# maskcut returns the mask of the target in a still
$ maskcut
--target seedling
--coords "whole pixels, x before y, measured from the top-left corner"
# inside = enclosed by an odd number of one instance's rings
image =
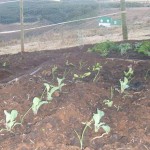
[[[105,115],[104,112],[98,109],[97,108],[97,112],[95,115],[94,113],[92,119],[88,122],[82,124],[85,124],[85,126],[82,132],[81,136],[75,131],[76,134],[79,140],[80,144],[80,146],[81,150],[83,149],[83,145],[84,135],[87,128],[89,127],[91,128],[92,123],[94,126],[94,131],[97,132],[98,132],[101,127],[105,132],[105,134],[108,134],[110,131],[110,127],[103,122],[101,122],[102,117]],[[92,139],[98,138],[100,137],[96,137]],[[100,136],[101,138],[104,134],[101,136]]]
[[[61,91],[62,87],[66,85],[63,83],[64,79],[65,78],[59,79],[61,78],[57,78],[58,84],[58,86],[54,86],[47,83],[44,83],[44,85],[46,89],[47,93],[47,100],[50,101],[54,98],[52,98],[53,93],[57,91],[57,90]]]
[[[63,83],[63,82],[65,78],[59,79],[61,78],[57,78],[58,83],[58,87],[59,91],[61,91],[63,86],[67,85]]]
[[[69,63],[68,59],[65,64],[67,66],[71,66],[75,67],[76,66],[72,63]]]
[[[133,77],[134,71],[132,68],[132,66],[127,67],[130,69],[126,72],[125,70],[124,72],[124,76],[127,78],[129,79],[127,80],[131,79],[132,75]]]
[[[150,69],[148,69],[144,78],[146,81],[149,76],[150,78]]]
[[[26,112],[21,119],[21,124],[22,124],[25,117],[32,108],[33,113],[36,115],[40,107],[44,104],[46,104],[52,100],[53,98],[52,96],[55,91],[60,90],[61,92],[61,88],[66,84],[62,83],[64,79],[65,78],[61,79],[57,78],[58,84],[58,86],[54,86],[47,83],[44,83],[45,88],[40,98],[36,97],[33,99],[33,103],[32,105]],[[42,100],[44,96],[45,92],[46,92],[47,97],[47,101],[44,101]]]
[[[4,67],[8,66],[7,65],[7,63],[5,62],[1,65]]]
[[[106,99],[102,102],[105,102],[103,103],[109,107],[112,107],[113,103],[114,102],[110,100],[106,100]]]
[[[39,109],[43,104],[47,104],[49,102],[45,101],[42,101],[40,98],[36,97],[33,99],[33,103],[31,107],[34,114],[35,115],[36,115]]]
[[[15,126],[20,124],[22,123],[18,123],[16,120],[18,113],[18,111],[16,110],[12,110],[10,113],[5,110],[4,109],[4,113],[6,117],[5,128],[0,130],[0,132],[5,131],[14,132],[12,131]]]
[[[121,106],[118,106],[114,105],[114,106],[117,110],[118,112],[121,108]]]
[[[98,132],[101,127],[105,132],[106,133],[108,134],[110,131],[110,127],[103,122],[101,122],[102,117],[106,114],[104,112],[99,110],[100,109],[97,109],[97,113],[93,115],[94,126],[95,128],[95,132]]]
[[[107,107],[112,107],[113,105],[113,101],[112,101],[114,94],[114,89],[115,88],[111,87],[110,94],[110,98],[108,99],[106,99],[103,101],[105,105],[109,106]]]
[[[83,69],[82,68],[86,66],[86,62],[80,61],[79,62],[79,70]]]
[[[84,75],[80,75],[74,74],[73,80],[74,78],[74,80],[77,79],[82,79],[91,75],[91,72],[87,72],[87,73],[82,74]]]
[[[97,78],[102,67],[100,64],[101,63],[96,63],[94,66],[93,64],[92,71],[97,71],[97,73],[94,78],[93,81],[93,82],[97,81]]]
[[[120,78],[119,82],[120,80],[120,93],[124,93],[124,92],[128,87],[129,89],[129,84],[128,86],[129,82],[128,78],[124,77],[124,81],[123,82]]]
[[[51,80],[54,80],[56,71],[57,71],[58,68],[55,64],[52,69],[51,68],[53,79]]]

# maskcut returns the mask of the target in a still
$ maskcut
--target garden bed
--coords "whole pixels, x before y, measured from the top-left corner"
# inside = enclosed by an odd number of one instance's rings
[[[124,55],[121,55],[116,52],[111,53],[106,57],[102,57],[95,53],[90,53],[86,51],[93,46],[92,45],[87,45],[83,47],[77,47],[55,51],[46,51],[29,53],[25,53],[23,60],[20,54],[0,56],[0,61],[1,65],[0,70],[0,108],[0,127],[5,128],[5,117],[4,110],[10,111],[16,109],[19,113],[16,121],[21,121],[19,116],[23,116],[31,106],[34,97],[40,97],[44,90],[44,83],[48,83],[53,85],[57,85],[57,77],[61,78],[65,77],[64,81],[65,85],[62,88],[61,92],[57,91],[53,94],[53,98],[51,102],[40,107],[36,115],[30,110],[25,117],[22,124],[14,127],[13,132],[2,131],[0,134],[0,149],[3,150],[80,150],[80,143],[75,131],[80,135],[82,132],[85,125],[84,123],[89,121],[98,109],[105,113],[102,119],[111,129],[107,135],[101,127],[98,132],[94,132],[94,128],[92,123],[91,128],[88,127],[84,135],[83,142],[83,148],[86,150],[150,150],[150,66],[150,57],[130,51]],[[124,92],[120,93],[120,84],[119,80],[123,81],[124,77],[124,70],[126,73],[131,66],[134,72],[128,88]],[[97,64],[101,66],[98,74],[91,69]],[[104,100],[108,100],[112,103],[111,107],[107,105]],[[86,76],[85,73],[90,73],[90,75]],[[46,96],[42,98],[46,101]]]

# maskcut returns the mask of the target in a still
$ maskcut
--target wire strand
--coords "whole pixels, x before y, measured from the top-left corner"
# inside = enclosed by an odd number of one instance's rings
[[[89,18],[87,18],[76,20],[64,22],[59,23],[55,24],[48,25],[44,26],[36,27],[34,28],[24,29],[24,31],[27,31],[39,29],[50,27],[56,26],[63,25],[71,23],[75,23],[76,22],[90,20],[95,19],[100,17],[111,16],[118,14],[125,13],[127,12],[125,11],[119,11],[119,12],[108,14],[97,16]],[[8,31],[0,32],[0,36],[2,34],[7,34],[20,32],[22,30],[15,30],[11,31]]]

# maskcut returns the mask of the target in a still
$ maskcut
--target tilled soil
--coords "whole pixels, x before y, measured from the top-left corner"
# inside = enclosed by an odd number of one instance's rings
[[[44,83],[49,83],[57,86],[57,77],[61,78],[65,76],[64,84],[67,84],[63,87],[61,92],[55,92],[51,103],[42,105],[36,115],[34,115],[31,109],[25,117],[22,126],[18,125],[14,127],[13,132],[2,131],[0,134],[0,149],[3,150],[80,150],[80,144],[75,131],[81,134],[84,126],[83,122],[89,121],[97,109],[104,111],[105,115],[101,120],[111,127],[110,133],[100,138],[100,136],[105,132],[101,128],[99,132],[95,133],[92,126],[86,130],[84,137],[83,144],[84,150],[150,150],[150,63],[149,58],[142,55],[138,55],[133,52],[130,52],[124,56],[116,53],[112,53],[106,59],[96,54],[87,52],[87,49],[92,45],[87,45],[83,47],[78,47],[56,51],[46,51],[29,53],[25,53],[23,60],[20,54],[0,56],[0,61],[1,65],[0,72],[0,108],[0,127],[4,129],[5,119],[4,110],[10,111],[14,109],[19,112],[19,116],[23,116],[27,110],[31,107],[33,98],[36,97],[40,97],[44,89]],[[130,86],[122,95],[119,91],[120,87],[119,80],[124,78],[124,71],[128,71],[128,66],[133,66],[134,74],[130,83]],[[74,74],[82,75],[88,72],[90,68],[97,63],[100,63],[102,67],[95,83],[93,80],[97,73],[92,71],[91,75],[82,79],[73,80]],[[109,108],[103,101],[105,100],[113,100],[113,105]],[[113,97],[111,98],[111,86],[113,90]],[[54,66],[58,69],[53,73]],[[17,121],[21,120],[18,116]]]

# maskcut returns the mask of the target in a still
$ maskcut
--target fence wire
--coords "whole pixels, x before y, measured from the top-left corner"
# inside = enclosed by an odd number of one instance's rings
[[[101,16],[102,17],[106,17],[110,18],[114,20],[121,20],[120,8],[111,8],[107,7],[100,10],[98,16],[94,17],[90,17],[86,19],[83,19],[55,24],[48,24],[48,22],[43,23],[39,22],[31,23],[30,24],[26,23],[25,26],[25,51],[49,50],[58,49],[66,47],[79,46],[82,48],[85,44],[92,44],[108,40],[114,41],[118,41],[122,40],[122,32],[121,25],[112,25],[109,27],[99,26]],[[138,7],[134,8],[127,8],[126,13],[127,11],[127,21],[129,40],[136,39],[136,40],[145,39],[150,39],[150,7],[139,8]],[[13,53],[20,52],[20,36],[19,23],[14,25],[9,25],[9,28],[13,28],[13,31],[9,31],[5,25],[0,25],[0,54]]]

